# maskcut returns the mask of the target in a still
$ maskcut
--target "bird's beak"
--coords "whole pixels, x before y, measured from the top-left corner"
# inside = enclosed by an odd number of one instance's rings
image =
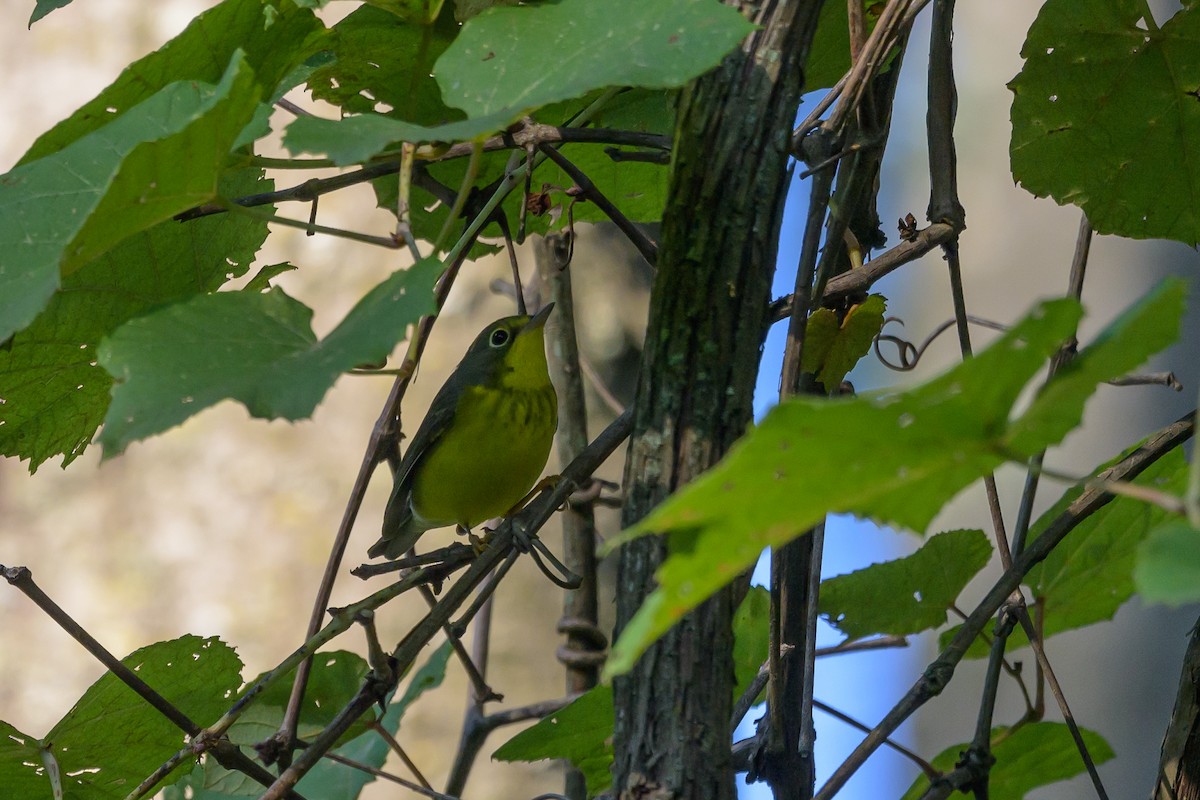
[[[541,328],[545,323],[553,309],[555,304],[552,302],[544,306],[535,314],[530,319],[523,327],[521,333]]]

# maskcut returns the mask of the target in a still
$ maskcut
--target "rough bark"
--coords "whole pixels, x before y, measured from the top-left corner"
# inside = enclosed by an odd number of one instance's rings
[[[1189,645],[1185,655],[1174,709],[1162,745],[1158,780],[1152,796],[1154,800],[1200,800],[1200,619],[1192,630]]]
[[[626,464],[623,524],[633,524],[673,491],[715,463],[749,424],[786,184],[789,140],[802,84],[801,69],[821,3],[805,2],[734,3],[762,27],[716,69],[683,90],[679,103],[670,196],[664,219],[635,415],[635,428]],[[735,796],[728,729],[733,687],[731,619],[735,605],[746,587],[743,580],[712,597],[650,648],[630,674],[614,682],[616,712],[614,790],[622,798],[726,799]],[[654,585],[653,574],[667,554],[664,541],[644,537],[621,550],[618,578],[617,629],[624,627]]]

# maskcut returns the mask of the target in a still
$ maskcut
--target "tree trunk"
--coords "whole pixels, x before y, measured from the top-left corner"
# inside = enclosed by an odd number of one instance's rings
[[[788,147],[802,84],[801,66],[810,42],[821,2],[736,4],[762,27],[716,69],[682,91],[678,110],[670,196],[664,220],[636,405],[634,431],[626,465],[623,525],[632,525],[672,492],[717,462],[752,419],[752,399],[765,325],[787,178]],[[664,636],[613,689],[616,709],[614,791],[622,798],[728,799],[734,796],[729,724],[733,686],[731,619],[746,584],[742,580],[715,595]],[[622,548],[618,573],[617,630],[627,623],[654,586],[653,574],[667,554],[664,541],[646,537]]]
[[[1192,630],[1189,645],[1185,655],[1175,705],[1162,746],[1158,779],[1152,797],[1156,800],[1200,800],[1200,619]]]

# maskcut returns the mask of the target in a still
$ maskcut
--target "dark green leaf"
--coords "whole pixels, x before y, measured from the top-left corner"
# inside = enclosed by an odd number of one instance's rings
[[[26,163],[0,178],[0,292],[7,300],[0,308],[0,341],[28,325],[44,308],[61,280],[123,240],[216,195],[217,180],[233,141],[251,117],[257,104],[251,72],[243,58],[236,55],[220,83],[215,87],[195,82],[175,82],[103,127],[41,160]]]
[[[665,206],[669,171],[667,165],[635,161],[614,161],[607,152],[611,150],[627,154],[637,148],[592,144],[574,143],[561,146],[560,152],[569,160],[629,219],[636,222],[654,222],[660,220]],[[658,90],[635,89],[623,93],[609,101],[593,119],[593,124],[598,127],[671,136],[674,128],[673,92]],[[535,193],[545,184],[563,190],[571,188],[575,181],[548,159],[536,169],[531,182]],[[586,97],[584,102],[558,104],[540,110],[532,116],[544,124],[560,125],[586,104]],[[586,202],[575,202],[572,212],[577,222],[603,222],[609,219],[596,205]],[[566,205],[572,200],[555,191],[551,199],[555,205]],[[565,213],[558,224],[565,224]]]
[[[443,269],[439,261],[426,259],[406,270],[400,270],[370,291],[326,338],[318,342],[310,328],[311,311],[276,288],[264,293],[229,292],[200,296],[129,321],[104,341],[97,352],[100,363],[116,380],[112,401],[99,439],[107,456],[119,452],[131,442],[164,431],[225,397],[240,400],[254,417],[296,419],[310,415],[339,374],[357,365],[382,360],[422,314],[433,312],[432,285]]]
[[[677,0],[671,3],[647,3],[640,0],[564,0],[532,6],[493,8],[467,21],[455,41],[437,61],[434,71],[446,101],[475,117],[508,110],[515,114],[607,86],[677,87],[717,65],[722,57],[754,28],[734,10],[710,0]]]
[[[442,7],[444,0],[365,0],[371,5],[377,7],[408,21],[419,23],[428,23],[437,18]]]
[[[819,599],[820,613],[849,638],[860,638],[873,634],[908,635],[939,626],[946,621],[947,611],[972,577],[988,563],[993,548],[981,530],[957,530],[938,534],[930,538],[916,553],[906,557],[873,565],[854,572],[822,581]]]
[[[313,97],[340,107],[344,113],[382,113],[423,126],[435,126],[462,119],[463,113],[444,104],[436,82],[431,75],[434,63],[457,34],[457,26],[446,18],[433,25],[411,25],[395,15],[371,6],[362,6],[333,27],[329,46],[333,59],[314,70],[307,80]]]
[[[809,54],[804,74],[804,92],[832,88],[850,68],[849,29],[847,3],[827,2],[822,5],[815,35]],[[868,34],[874,29],[884,4],[873,0],[863,0],[865,29]]]
[[[1013,175],[1030,193],[1081,206],[1096,231],[1137,238],[1163,237],[1194,244],[1200,239],[1200,162],[1183,154],[1200,152],[1200,58],[1200,9],[1188,2],[1160,27],[1141,23],[1150,6],[1137,0],[1048,0],[1042,7],[1021,51],[1026,65],[1009,86],[1013,92],[1011,156]]]
[[[302,739],[314,736],[330,723],[337,714],[357,693],[369,668],[362,656],[345,651],[319,652],[314,658],[298,721],[298,734]],[[293,669],[261,693],[229,730],[229,739],[237,745],[252,746],[271,737],[279,730],[291,692],[295,674]],[[351,732],[342,739],[346,742],[365,731],[365,722],[360,722],[351,728]],[[247,683],[245,688],[253,687],[264,675],[260,675]]]
[[[538,761],[548,759],[567,759],[584,774],[588,795],[593,796],[607,788],[611,783],[610,767],[613,759],[612,738],[614,712],[611,686],[601,685],[590,690],[559,711],[548,716],[511,739],[494,752],[492,758],[503,761]]]
[[[53,11],[70,4],[71,0],[36,0],[35,7],[27,24],[31,27],[35,23]]]
[[[5,402],[0,405],[0,453],[29,459],[31,471],[56,454],[64,454],[64,467],[83,451],[101,423],[110,402],[111,378],[97,362],[95,352],[100,340],[124,322],[155,307],[214,290],[228,279],[244,274],[267,233],[266,223],[241,215],[222,215],[181,223],[169,220],[131,237],[67,277],[46,308],[29,327],[16,335],[8,348],[0,349],[0,384]],[[235,195],[272,189],[259,170],[238,170],[225,176],[220,188],[225,195]]]
[[[184,779],[166,790],[166,800],[227,800],[231,798],[258,798],[264,788],[241,773],[225,770],[212,759],[207,759]],[[325,800],[357,800],[363,787],[375,779],[369,773],[323,758],[299,783],[297,789],[303,796]],[[337,712],[359,686],[366,667],[357,656],[345,653],[322,654],[321,657],[336,656],[336,661],[321,680],[321,708],[301,712],[304,724],[311,725]],[[452,649],[447,642],[434,651],[427,662],[412,676],[403,699],[389,703],[387,712],[378,722],[383,728],[394,735],[397,731],[405,710],[426,691],[441,684]],[[381,769],[391,752],[387,742],[372,729],[335,748],[334,752],[361,764]],[[264,717],[264,724],[274,733],[281,721],[291,687],[291,677],[285,677],[278,685],[283,689],[271,688],[271,696],[258,701],[268,703],[271,717]],[[351,728],[352,732],[362,730],[363,723]]]
[[[1043,428],[1009,421],[1017,397],[1045,360],[1073,330],[1081,312],[1072,302],[1058,301],[1044,303],[986,350],[929,383],[894,394],[828,401],[799,397],[780,404],[714,468],[661,504],[635,527],[608,543],[609,549],[635,536],[668,532],[670,556],[657,573],[658,586],[622,633],[606,668],[611,676],[629,669],[643,650],[675,621],[753,563],[764,547],[785,544],[831,513],[846,513],[920,531],[956,493],[1009,458],[1024,458],[1062,438],[1062,419],[1077,418],[1086,399],[1070,374],[1068,391],[1047,391],[1066,405],[1047,414],[1036,400],[1031,411],[1045,421]],[[1178,322],[1159,318],[1178,311],[1178,304],[1163,301],[1182,290],[1177,282],[1138,306],[1137,316],[1117,323],[1130,346],[1143,346],[1141,359],[1162,345],[1161,328]],[[1095,378],[1102,369],[1086,372]]]
[[[275,263],[261,267],[252,279],[243,287],[243,291],[252,292],[267,291],[270,287],[270,280],[285,272],[294,271],[297,267],[287,262]]]
[[[992,752],[996,760],[989,773],[989,800],[1021,800],[1033,789],[1068,779],[1084,771],[1084,764],[1066,725],[1055,722],[1038,722],[1022,726],[1009,733],[1005,728],[994,728],[992,734]],[[1101,736],[1087,729],[1081,729],[1082,737],[1094,762],[1101,765],[1115,755]],[[946,749],[930,762],[941,772],[950,772],[970,745],[963,743]],[[929,787],[929,779],[919,776],[904,796],[902,800],[918,800]]]
[[[133,63],[108,87],[95,98],[40,137],[21,160],[22,164],[42,158],[105,126],[172,83],[185,80],[213,84],[219,83],[236,53],[241,53],[265,99],[301,63],[326,43],[326,30],[310,10],[298,8],[289,0],[225,0],[194,19],[183,32],[158,50]]]
[[[8,723],[0,720],[0,784],[10,797],[28,800],[53,800],[51,781],[47,773],[47,763],[51,769],[57,768],[57,763],[49,758],[43,760],[44,752],[41,742],[37,738],[24,734]]]
[[[75,706],[45,737],[47,748],[59,766],[68,795],[119,800],[181,747],[185,734],[109,672],[88,689]],[[241,663],[232,649],[216,639],[186,636],[140,649],[123,660],[138,676],[201,727],[215,722],[226,709],[240,682]]]
[[[1163,524],[1153,530],[1138,548],[1134,579],[1139,593],[1146,601],[1174,606],[1200,601],[1200,531],[1180,518]]]

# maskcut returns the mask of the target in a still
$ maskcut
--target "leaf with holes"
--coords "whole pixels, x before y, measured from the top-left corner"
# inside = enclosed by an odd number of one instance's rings
[[[869,566],[851,573],[822,580],[819,598],[819,612],[849,638],[860,638],[873,634],[909,635],[940,626],[946,622],[947,612],[967,584],[989,562],[993,548],[981,530],[957,530],[940,533],[932,537],[916,552],[909,556]]]
[[[127,321],[154,308],[218,289],[227,280],[244,275],[267,234],[267,223],[242,215],[223,215],[198,219],[184,224],[169,220],[135,235],[63,279],[62,286],[36,320],[0,349],[0,384],[3,388],[0,410],[0,453],[28,459],[31,471],[53,456],[63,454],[65,467],[86,449],[109,408],[112,378],[96,361],[96,349],[102,338]],[[219,189],[228,196],[270,190],[274,185],[262,179],[261,169],[235,170],[223,176]]]
[[[1011,155],[1013,177],[1029,192],[1081,207],[1096,231],[1137,238],[1163,237],[1195,245],[1200,237],[1200,161],[1187,155],[1200,152],[1200,58],[1200,8],[1189,2],[1160,26],[1144,18],[1151,7],[1136,0],[1046,0],[1021,50],[1026,64],[1009,86],[1013,93]]]

